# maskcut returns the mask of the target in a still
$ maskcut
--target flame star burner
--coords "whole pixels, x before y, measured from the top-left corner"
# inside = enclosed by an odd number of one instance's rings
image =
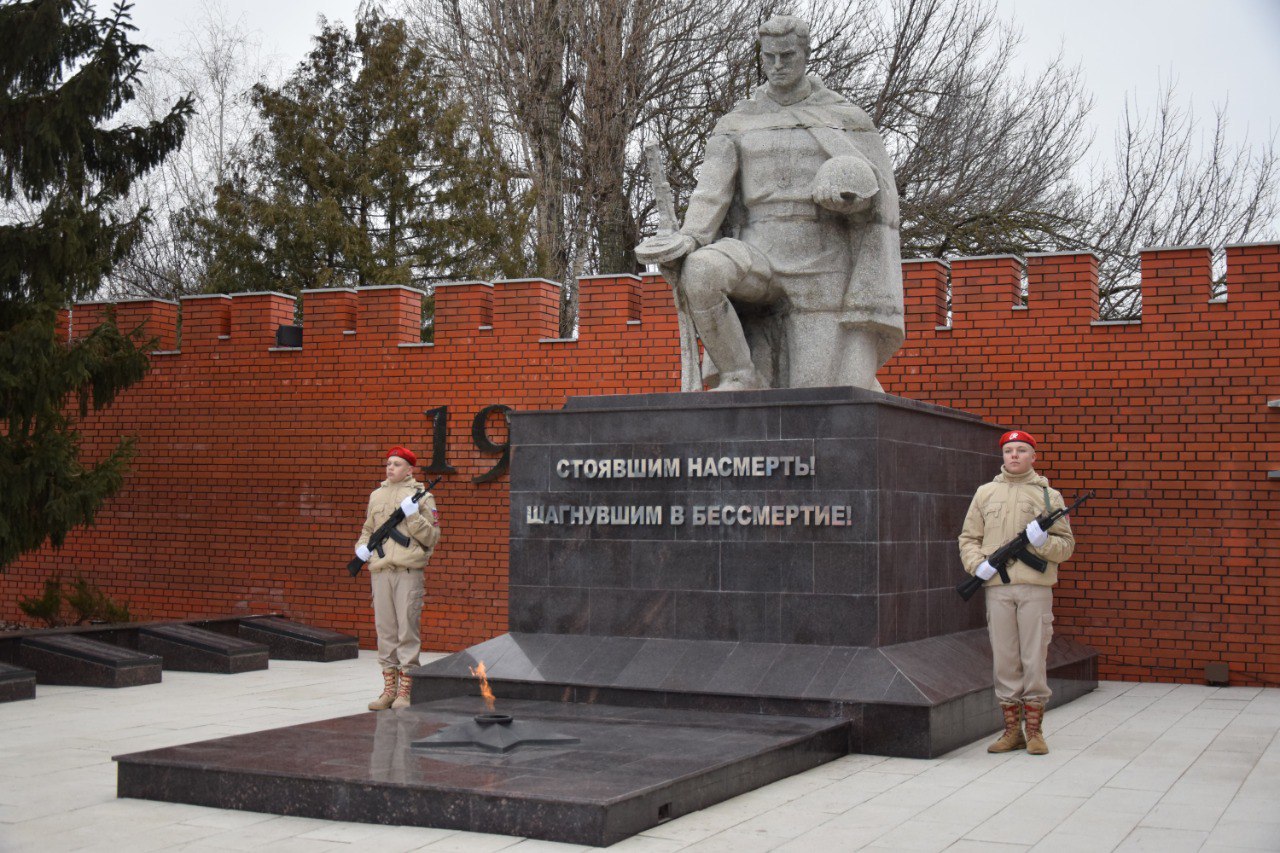
[[[428,737],[412,742],[411,747],[415,749],[448,748],[477,748],[499,753],[505,753],[523,746],[551,746],[581,743],[579,738],[552,732],[546,726],[533,722],[514,719],[511,715],[499,713],[477,714],[472,720],[450,726]]]

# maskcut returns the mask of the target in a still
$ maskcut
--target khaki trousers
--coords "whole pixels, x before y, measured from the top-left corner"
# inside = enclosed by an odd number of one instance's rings
[[[421,647],[420,624],[424,593],[424,570],[394,571],[370,572],[378,650],[378,659],[382,669],[414,667],[418,666]]]
[[[1052,587],[1027,584],[985,586],[988,628],[993,655],[994,686],[997,699],[1005,703],[1021,700],[1044,702],[1052,695],[1047,678],[1047,654],[1052,635]]]

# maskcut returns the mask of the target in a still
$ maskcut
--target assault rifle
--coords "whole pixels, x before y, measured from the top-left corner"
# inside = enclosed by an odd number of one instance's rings
[[[1007,564],[1016,559],[1023,562],[1042,574],[1047,568],[1048,563],[1028,550],[1030,543],[1025,528],[1018,535],[987,557],[987,562],[996,569],[1003,584],[1010,584],[1010,579],[1007,570]],[[1036,520],[1042,530],[1047,531],[1056,521],[1069,514],[1093,496],[1094,492],[1090,491],[1078,496],[1070,506],[1047,513]],[[957,586],[956,591],[966,602],[981,588],[985,585],[986,581],[974,574]]]
[[[388,538],[405,547],[409,544],[409,537],[396,529],[405,518],[403,510],[397,507],[383,524],[376,529],[367,541],[366,546],[371,552],[376,552],[380,558],[385,556],[384,544]],[[358,575],[366,562],[358,556],[354,556],[347,565],[347,570],[350,576],[354,577]],[[440,481],[441,477],[437,477],[422,490],[412,495],[412,499],[416,504]]]

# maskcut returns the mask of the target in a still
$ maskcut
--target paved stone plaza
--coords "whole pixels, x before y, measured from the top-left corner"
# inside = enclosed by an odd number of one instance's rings
[[[1156,850],[1160,853],[1280,850],[1280,690],[1105,682],[1096,691],[1047,715],[1050,756],[987,755],[984,740],[929,761],[853,755],[656,827],[610,848],[618,851],[754,853],[758,851],[1061,851]],[[375,653],[365,651],[359,659],[322,664],[273,660],[268,670],[228,676],[165,671],[162,683],[121,689],[39,686],[36,700],[0,704],[0,852],[90,851],[353,851],[459,853],[561,851],[590,849],[572,845],[442,830],[344,823],[115,798],[115,755],[359,713],[376,687]]]

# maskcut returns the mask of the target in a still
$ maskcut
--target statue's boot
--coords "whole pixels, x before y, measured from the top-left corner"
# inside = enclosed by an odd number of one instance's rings
[[[707,310],[695,310],[691,312],[697,331],[707,352],[719,371],[719,384],[715,387],[716,391],[754,390],[766,388],[766,384],[755,368],[739,318],[728,299],[722,299],[718,304]]]

